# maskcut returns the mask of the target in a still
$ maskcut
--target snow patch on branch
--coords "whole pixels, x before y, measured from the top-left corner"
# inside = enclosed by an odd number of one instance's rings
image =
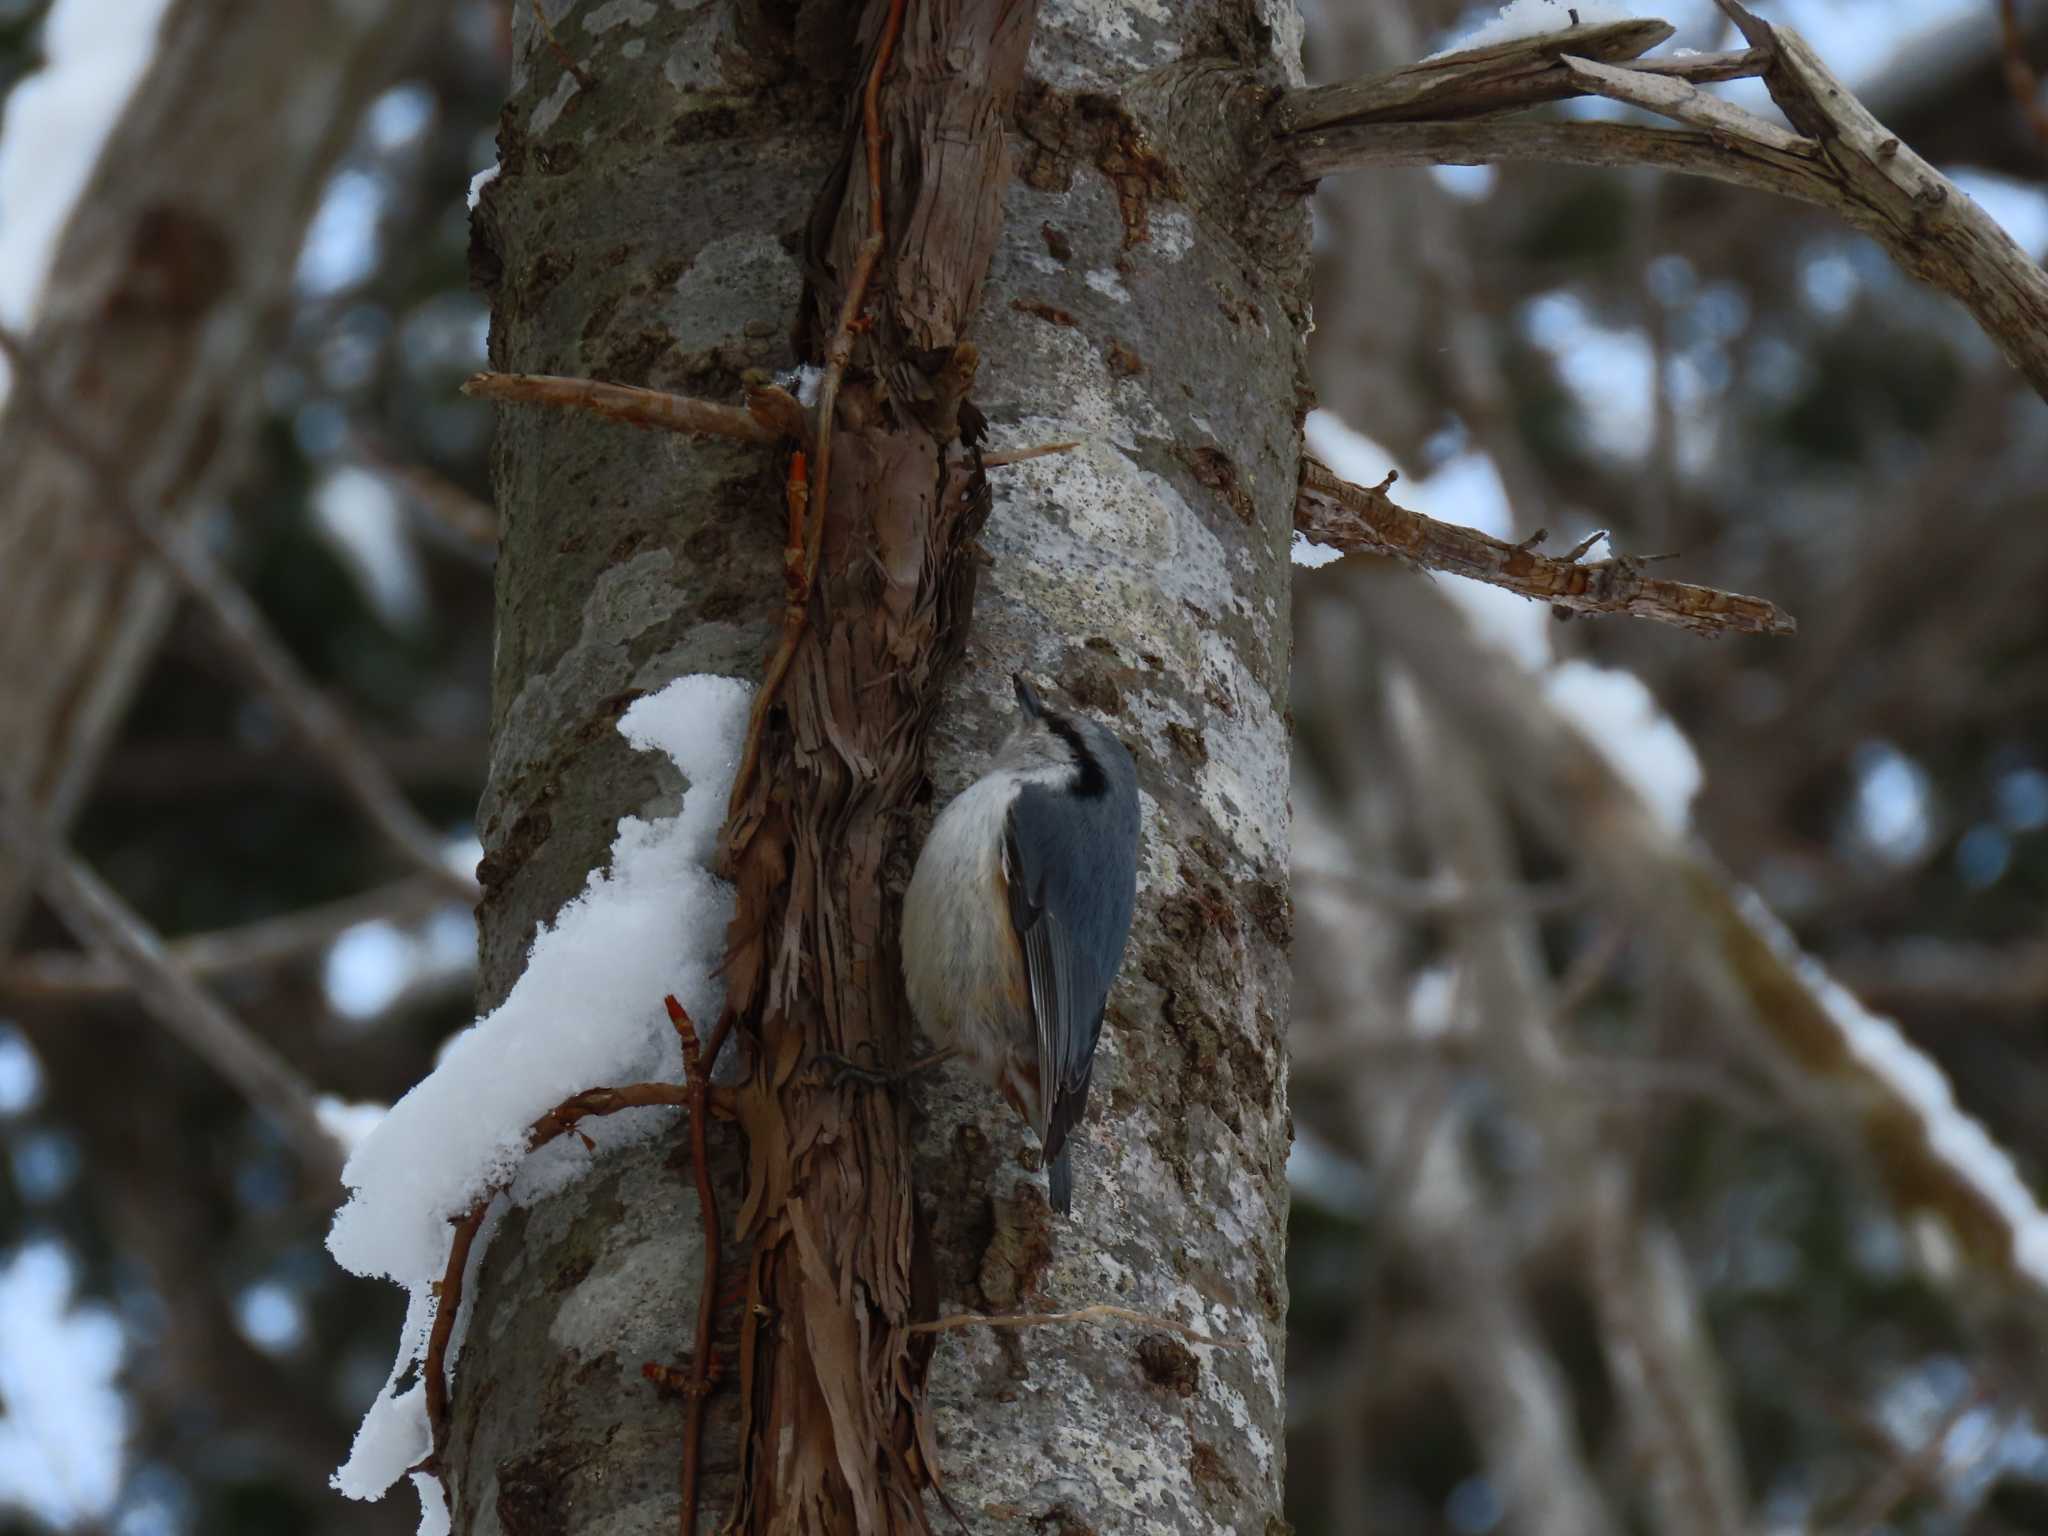
[[[2009,1230],[2013,1269],[2040,1287],[2048,1288],[2048,1216],[2007,1153],[1975,1119],[1962,1110],[1942,1069],[1907,1039],[1892,1020],[1874,1014],[1799,947],[1796,940],[1756,894],[1744,891],[1738,897],[1738,912],[1802,984],[1837,1031],[1849,1055],[1894,1098],[1912,1111],[1921,1124],[1928,1151],[1981,1199]]]
[[[525,1138],[532,1122],[572,1093],[595,1087],[682,1079],[681,1052],[661,1002],[671,992],[707,1030],[723,1001],[716,974],[732,909],[731,889],[709,869],[746,726],[752,685],[734,679],[695,675],[678,679],[629,707],[618,727],[636,749],[666,753],[688,783],[675,815],[620,818],[609,860],[535,937],[525,969],[501,1006],[448,1044],[437,1067],[361,1138],[343,1171],[350,1198],[336,1217],[327,1244],[340,1265],[360,1275],[388,1277],[412,1294],[391,1380],[370,1410],[334,1486],[354,1498],[377,1498],[425,1455],[429,1443],[423,1383],[397,1390],[423,1358],[434,1312],[433,1288],[448,1262],[451,1221],[510,1180],[513,1200],[531,1204],[587,1171],[591,1155],[580,1138],[566,1137],[528,1157]],[[674,1122],[676,1111],[656,1107],[586,1121],[581,1129],[600,1153],[646,1138]],[[438,1487],[423,1490],[423,1533],[448,1529]]]
[[[1691,805],[1701,786],[1704,771],[1685,733],[1663,712],[1646,685],[1632,672],[1571,659],[1551,669],[1544,677],[1545,690],[1553,706],[1579,729],[1637,794],[1666,833],[1675,839],[1682,836],[1689,823]]]
[[[1566,29],[1573,25],[1571,12],[1576,11],[1579,25],[1594,26],[1636,19],[1633,9],[1619,0],[1509,0],[1492,19],[1453,39],[1446,47],[1427,57],[1433,59],[1454,53],[1503,44]]]

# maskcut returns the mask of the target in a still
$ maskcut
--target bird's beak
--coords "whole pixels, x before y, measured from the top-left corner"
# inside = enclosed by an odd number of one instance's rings
[[[1038,695],[1021,671],[1013,673],[1013,682],[1020,710],[1027,716],[1034,719],[1039,718],[1043,715],[1043,705]]]

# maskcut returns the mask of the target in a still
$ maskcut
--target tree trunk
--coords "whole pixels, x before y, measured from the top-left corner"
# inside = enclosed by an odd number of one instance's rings
[[[862,1115],[832,1171],[794,1163],[805,1200],[897,1200],[890,1170],[866,1165],[896,1125],[910,1125],[919,1311],[1053,1311],[1107,1302],[1164,1316],[1243,1347],[1209,1350],[1162,1330],[1063,1325],[941,1334],[920,1392],[916,1348],[845,1230],[827,1227],[826,1258],[906,1375],[883,1384],[935,1431],[938,1476],[973,1530],[1260,1531],[1279,1528],[1284,1308],[1288,563],[1298,452],[1306,219],[1292,188],[1260,191],[1259,113],[1272,87],[1298,75],[1293,7],[1221,0],[1182,8],[1044,9],[1009,128],[1010,181],[979,306],[958,316],[981,355],[975,394],[997,449],[1085,436],[1075,451],[997,470],[973,625],[931,731],[934,804],[971,779],[1008,723],[1007,672],[1024,667],[1112,723],[1137,756],[1146,809],[1139,913],[1076,1147],[1075,1218],[1049,1214],[1030,1136],[993,1092],[948,1070],[915,1088],[916,1116]],[[829,230],[864,181],[845,126],[883,14],[725,4],[682,12],[621,0],[552,16],[562,45],[596,82],[580,87],[517,9],[519,64],[476,226],[475,267],[492,292],[494,367],[585,375],[733,400],[742,369],[817,360],[846,269]],[[484,993],[508,990],[534,927],[580,887],[623,813],[662,809],[676,792],[611,729],[626,702],[684,672],[759,676],[782,609],[782,465],[776,453],[521,409],[504,417],[495,466],[503,531],[491,781],[482,810]],[[684,1416],[639,1376],[689,1350],[703,1244],[685,1160],[652,1145],[608,1159],[565,1195],[504,1217],[478,1270],[447,1462],[458,1531],[673,1531]],[[906,1481],[904,1446],[782,1443],[832,1435],[831,1420],[775,1398],[821,1388],[814,1301],[792,1280],[760,1327],[749,1443],[731,1391],[712,1399],[699,1529],[714,1529],[746,1474],[749,1530],[912,1529],[940,1514],[871,1494]],[[866,348],[951,346],[960,328],[941,312],[911,318],[918,198],[946,169],[907,134],[925,94],[988,67],[950,51],[1001,6],[912,6],[899,73],[884,89],[891,227]],[[887,858],[875,871],[792,822],[800,869],[823,868],[806,922],[828,931],[882,883],[881,930],[858,941],[877,1044],[898,1049],[894,900],[929,815],[827,762],[822,783]],[[875,411],[855,368],[835,454],[834,522],[862,540],[888,498],[877,443],[917,443],[911,423]],[[762,1033],[799,1028],[813,1045],[848,1038],[844,996],[770,999]],[[923,655],[861,700],[911,719],[932,683]],[[738,1128],[713,1128],[721,1206],[730,1227],[744,1195]],[[810,793],[787,753],[800,719],[772,723],[763,777]],[[826,647],[863,589],[850,556],[836,580]],[[797,992],[850,985],[814,951]],[[929,288],[972,295],[972,274],[945,270]],[[751,1218],[763,1249],[784,1237],[770,1213]],[[776,1468],[808,1465],[802,1503]]]

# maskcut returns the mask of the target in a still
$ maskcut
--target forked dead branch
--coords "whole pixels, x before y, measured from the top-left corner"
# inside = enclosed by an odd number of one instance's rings
[[[1983,209],[1879,123],[1794,30],[1769,24],[1734,0],[1715,0],[1750,45],[1745,53],[1626,65],[1671,32],[1667,24],[1649,21],[1576,28],[1435,60],[1360,81],[1290,92],[1272,111],[1282,169],[1307,179],[1378,166],[1544,161],[1602,167],[1654,166],[1770,192],[1824,208],[1877,241],[1903,270],[1964,303],[1987,335],[2039,392],[2048,397],[2048,273]],[[1679,127],[1524,118],[1509,114],[1572,95],[1603,96],[1666,117]],[[1792,131],[1699,90],[1697,83],[1759,72]]]

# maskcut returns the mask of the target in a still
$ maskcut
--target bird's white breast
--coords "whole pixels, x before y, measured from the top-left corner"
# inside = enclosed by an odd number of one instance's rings
[[[940,814],[920,855],[905,899],[902,935],[903,966],[909,1001],[924,1031],[940,1044],[956,1047],[991,1078],[997,1076],[1008,1053],[1031,1041],[1031,1027],[1021,953],[1010,918],[1001,859],[1006,814],[1026,776],[999,770],[971,784]]]

